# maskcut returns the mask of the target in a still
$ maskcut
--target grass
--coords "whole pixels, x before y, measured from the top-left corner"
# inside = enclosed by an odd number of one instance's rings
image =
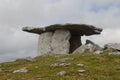
[[[4,71],[0,73],[0,80],[120,80],[120,70],[117,68],[120,68],[120,57],[112,56],[108,56],[107,53],[109,52],[105,51],[103,53],[99,55],[91,53],[85,53],[84,56],[76,53],[77,54],[62,55],[58,55],[58,57],[52,56],[50,56],[36,57],[36,61],[35,62],[31,62],[26,60],[22,60],[11,62],[2,63],[0,64],[1,66],[0,68]],[[65,62],[67,63],[71,63],[71,65],[66,67],[50,67],[51,64],[58,63],[62,63],[57,61],[62,58],[74,58],[74,60],[69,60]],[[13,74],[12,72],[15,70],[22,68],[25,67],[29,70],[28,71],[27,73],[17,73]],[[86,75],[79,75],[77,71],[81,69],[83,69],[87,71]],[[63,70],[67,72],[67,75],[63,76],[60,76],[56,74],[61,71]],[[79,67],[75,65],[78,64],[80,63],[84,64],[84,67]]]

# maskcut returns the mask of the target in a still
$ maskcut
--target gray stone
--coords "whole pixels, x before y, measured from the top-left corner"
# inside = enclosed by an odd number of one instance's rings
[[[75,59],[73,58],[63,58],[61,59],[57,60],[60,62],[70,61]]]
[[[120,51],[120,43],[109,43],[105,45],[104,48],[105,49],[112,49]]]
[[[92,25],[80,24],[62,24],[64,25],[60,24],[54,24],[56,25],[51,25],[43,28],[43,27],[38,28],[28,27],[23,27],[23,29],[22,30],[27,32],[39,34],[46,32],[54,31],[59,29],[59,30],[63,29],[68,30],[70,31],[72,35],[77,36],[81,36],[86,35],[87,36],[96,34],[100,34],[102,30],[101,28],[97,28]]]
[[[88,45],[91,44],[93,48],[94,51],[98,51],[96,50],[102,51],[104,49],[90,40],[86,40],[86,44],[84,45]]]
[[[22,69],[14,70],[13,73],[27,73],[29,71],[25,68],[20,68]]]
[[[71,65],[71,63],[60,63],[59,66],[62,67],[66,67]]]
[[[108,55],[115,56],[120,56],[120,52],[109,52]]]
[[[85,70],[78,70],[79,73],[85,73],[87,71]]]
[[[71,65],[71,63],[53,63],[55,64],[51,64],[50,67],[66,67]]]
[[[55,64],[51,64],[50,67],[59,67],[59,64],[57,63],[53,63]]]
[[[55,54],[64,54],[69,53],[69,51],[70,45],[69,40],[71,36],[70,32],[67,30],[56,30],[53,35],[52,38],[51,46],[52,48],[52,53]]]
[[[65,71],[59,71],[61,72],[57,73],[57,75],[62,76],[64,76],[68,73]]]
[[[87,52],[94,52],[99,50],[100,51],[104,50],[101,48],[101,47],[89,40],[89,43],[88,40],[86,40],[86,44],[81,46],[74,51],[73,53],[80,53],[81,54]]]
[[[85,65],[83,64],[77,64],[78,67],[83,67]]]
[[[39,37],[38,46],[38,54],[39,56],[44,55],[50,54],[52,50],[51,45],[51,41],[53,33],[51,32],[44,32],[46,33],[42,33]]]
[[[86,49],[86,45],[83,45],[81,46],[74,51],[73,53],[80,53],[80,54],[84,53]]]
[[[103,51],[98,50],[93,53],[97,54],[101,54]]]

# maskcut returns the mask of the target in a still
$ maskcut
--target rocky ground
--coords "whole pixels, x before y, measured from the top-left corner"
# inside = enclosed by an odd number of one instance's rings
[[[109,55],[109,51],[107,50],[99,54],[97,54],[93,52],[87,52],[82,54],[74,53],[76,54],[71,54],[53,55],[48,55],[40,57],[33,58],[35,59],[29,57],[25,59],[19,59],[13,62],[9,62],[3,63],[0,64],[0,80],[120,80],[120,75],[119,77],[120,71],[120,57],[118,56]]]

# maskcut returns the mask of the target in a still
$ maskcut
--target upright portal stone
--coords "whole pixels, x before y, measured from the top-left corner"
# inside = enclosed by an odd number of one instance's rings
[[[52,53],[55,54],[62,54],[69,53],[69,51],[70,45],[69,40],[71,36],[71,35],[69,31],[70,30],[56,30],[53,35],[52,38],[51,46],[52,48]]]
[[[42,33],[39,37],[38,46],[38,55],[43,55],[50,54],[52,50],[51,45],[51,41],[53,33],[51,32],[44,32],[46,33]]]

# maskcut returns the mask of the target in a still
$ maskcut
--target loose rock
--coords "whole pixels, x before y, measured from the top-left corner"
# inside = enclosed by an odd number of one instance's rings
[[[70,63],[62,63],[58,65],[62,67],[70,66],[72,64]]]
[[[103,52],[104,51],[100,51],[98,50],[93,53],[98,54],[99,54]]]
[[[66,67],[71,65],[71,63],[54,63],[56,64],[51,64],[50,67]]]
[[[14,70],[13,73],[27,73],[29,71],[25,68],[20,68],[22,69]]]
[[[65,71],[59,71],[61,72],[57,73],[57,75],[62,76],[64,76],[68,73]]]
[[[86,40],[86,44],[81,46],[76,49],[73,53],[78,53],[83,54],[81,53],[89,52],[102,51],[102,48],[96,44],[89,40]]]
[[[79,73],[85,73],[87,71],[85,70],[78,70]]]
[[[70,61],[75,59],[73,58],[63,58],[61,59],[57,60],[60,62]]]
[[[85,65],[83,64],[77,64],[78,67],[83,67]]]

